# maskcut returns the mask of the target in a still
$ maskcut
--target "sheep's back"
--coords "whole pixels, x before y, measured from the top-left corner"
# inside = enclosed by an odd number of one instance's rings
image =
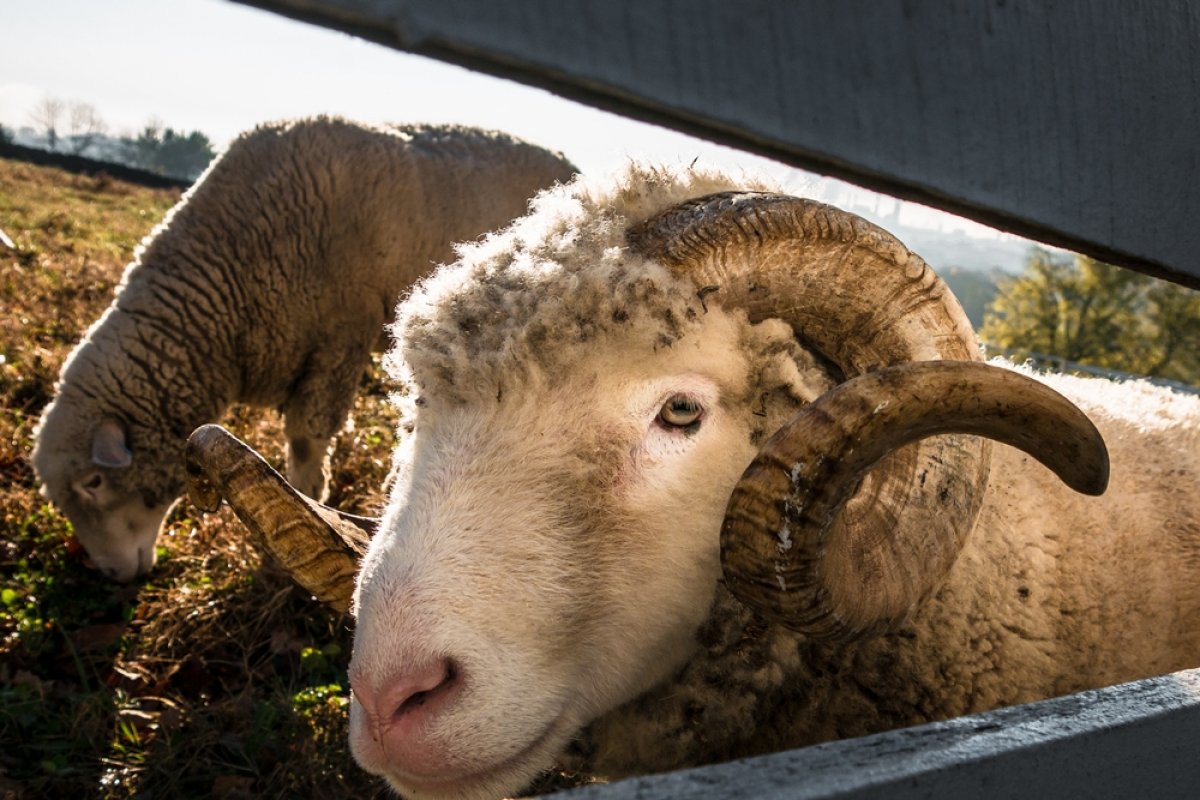
[[[318,349],[338,346],[350,354],[380,347],[396,304],[416,280],[453,256],[453,242],[476,237],[522,213],[531,195],[574,171],[563,157],[502,134],[455,127],[404,126],[385,131],[327,118],[260,127],[236,140],[174,211],[146,247],[125,282],[144,285],[123,298],[126,305],[178,305],[177,296],[184,298],[186,329],[208,349],[208,357],[238,370],[238,400],[278,406]]]

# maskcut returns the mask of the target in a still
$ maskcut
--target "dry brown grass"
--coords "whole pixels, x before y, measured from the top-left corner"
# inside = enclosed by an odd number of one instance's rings
[[[107,583],[87,567],[83,553],[69,542],[69,525],[40,495],[29,463],[33,426],[52,394],[54,377],[73,344],[107,305],[136,244],[178,199],[177,194],[0,159],[0,227],[18,244],[17,252],[0,248],[0,738],[0,797],[100,797],[383,796],[379,783],[353,765],[345,748],[345,670],[349,649],[349,621],[318,607],[260,557],[228,510],[201,518],[186,501],[173,512],[161,544],[161,564],[147,581],[123,587]],[[391,447],[393,421],[377,371],[365,376],[352,423],[337,441],[333,500],[349,510],[366,511],[380,503],[379,493]],[[223,422],[278,464],[282,456],[278,415],[238,408]]]

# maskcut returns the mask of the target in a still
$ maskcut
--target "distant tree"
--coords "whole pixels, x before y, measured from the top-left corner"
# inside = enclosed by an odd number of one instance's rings
[[[107,131],[107,126],[91,104],[75,101],[68,106],[68,148],[71,153],[81,155],[97,141]]]
[[[1147,374],[1173,378],[1200,385],[1200,292],[1185,289],[1173,283],[1157,281],[1147,290],[1147,300],[1153,325],[1153,360],[1147,365]]]
[[[1200,293],[1082,256],[1062,256],[1034,248],[1022,275],[999,282],[999,293],[988,307],[980,334],[986,342],[999,347],[1055,356],[1079,363],[1138,374],[1169,378],[1194,383],[1200,382]]]
[[[0,125],[0,143],[12,143],[14,140],[14,133],[1,123]]]
[[[177,132],[168,127],[164,132],[160,154],[160,158],[167,173],[187,178],[195,178],[205,169],[215,155],[212,143],[206,135],[198,131],[193,131],[189,133]]]
[[[47,94],[39,101],[30,114],[30,120],[47,141],[47,148],[51,151],[57,150],[61,120],[65,107],[63,101]]]
[[[198,131],[188,133],[178,132],[156,119],[151,119],[137,137],[125,140],[129,161],[139,167],[162,174],[189,179],[197,177],[204,169],[215,155],[211,142],[206,135]]]
[[[136,137],[127,137],[122,140],[126,153],[125,160],[132,165],[147,169],[152,169],[162,137],[163,123],[156,118],[150,118]]]

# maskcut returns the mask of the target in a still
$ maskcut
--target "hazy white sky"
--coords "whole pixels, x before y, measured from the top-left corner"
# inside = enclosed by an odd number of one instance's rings
[[[564,152],[587,172],[614,170],[631,157],[674,163],[696,160],[726,169],[767,173],[793,190],[836,203],[872,202],[873,194],[799,172],[781,164],[568,101],[546,92],[404,53],[225,0],[0,0],[0,123],[15,128],[30,124],[30,111],[44,96],[93,104],[113,133],[135,132],[153,117],[178,130],[200,130],[220,145],[261,121],[321,113],[337,114],[368,122],[457,122],[501,129]],[[906,203],[901,218],[905,223],[985,233],[987,228]]]

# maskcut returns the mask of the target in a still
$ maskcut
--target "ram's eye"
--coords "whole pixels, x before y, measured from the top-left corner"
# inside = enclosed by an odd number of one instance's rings
[[[698,427],[703,410],[699,403],[684,395],[674,395],[664,403],[658,415],[659,422],[667,427],[693,430]]]
[[[85,490],[94,490],[99,488],[103,481],[102,474],[97,473],[86,480],[82,485]]]

